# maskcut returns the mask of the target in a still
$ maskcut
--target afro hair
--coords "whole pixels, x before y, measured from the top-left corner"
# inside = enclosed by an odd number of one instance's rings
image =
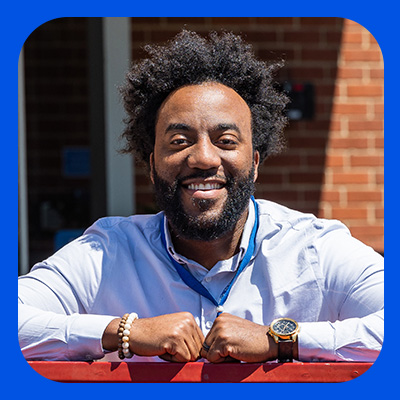
[[[208,40],[193,32],[184,30],[164,46],[148,45],[143,48],[150,56],[133,65],[126,78],[126,84],[120,89],[127,114],[125,130],[121,136],[126,139],[125,153],[135,153],[139,159],[149,166],[150,155],[153,151],[155,140],[155,126],[158,110],[170,93],[182,86],[200,84],[206,82],[218,82],[235,90],[246,102],[251,110],[252,120],[252,134],[253,148],[260,153],[260,163],[273,154],[278,154],[284,147],[283,130],[288,122],[284,112],[288,99],[286,95],[276,89],[273,80],[274,73],[283,66],[283,61],[265,62],[256,59],[250,44],[245,43],[241,37],[230,32],[224,32],[219,35],[215,32],[209,33]]]

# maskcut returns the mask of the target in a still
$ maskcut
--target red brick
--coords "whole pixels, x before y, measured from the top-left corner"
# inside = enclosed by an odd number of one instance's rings
[[[380,137],[375,139],[375,148],[379,149],[383,149],[384,147],[384,138],[382,137]]]
[[[351,172],[347,173],[334,173],[332,178],[333,182],[333,184],[365,184],[369,182],[369,175],[365,173],[358,173]]]
[[[383,120],[378,120],[368,121],[362,120],[364,121],[349,121],[349,123],[348,127],[350,131],[383,131],[384,125]]]
[[[337,50],[327,49],[303,49],[301,52],[301,59],[304,60],[310,61],[315,60],[316,62],[327,61],[332,61],[336,62],[336,61],[338,57],[338,52]]]
[[[359,208],[352,208],[348,207],[344,208],[339,208],[333,207],[332,210],[332,218],[334,219],[345,220],[359,220],[366,219],[368,214],[367,209]]]
[[[284,181],[283,175],[279,173],[268,173],[261,171],[260,171],[257,182],[260,184],[262,183],[271,184],[282,184]]]
[[[384,239],[382,238],[377,238],[379,239],[368,237],[366,238],[357,238],[361,241],[367,245],[371,247],[377,251],[377,252],[382,254],[383,256],[384,250]]]
[[[358,44],[362,43],[362,32],[352,32],[344,31],[342,34],[342,43],[349,44],[347,43]]]
[[[289,174],[289,179],[290,183],[299,183],[303,184],[312,183],[319,183],[317,184],[323,183],[324,175],[321,171],[321,173],[315,172],[294,172]]]
[[[378,219],[382,219],[383,221],[384,217],[384,207],[379,207],[375,208],[375,218]]]
[[[383,96],[383,85],[374,85],[370,84],[372,85],[359,85],[355,86],[350,84],[347,88],[347,95],[353,97],[368,97]]]
[[[363,70],[360,68],[355,68],[343,67],[338,69],[337,70],[337,77],[341,79],[353,79],[357,78],[361,79],[363,76]]]
[[[384,79],[384,70],[383,68],[381,69],[370,69],[369,74],[370,72],[370,78],[373,79]]]
[[[344,157],[341,155],[328,155],[326,158],[325,165],[328,167],[342,167],[344,164]]]
[[[376,155],[361,156],[359,155],[354,155],[350,157],[351,165],[356,167],[359,166],[366,166],[364,167],[373,166],[383,166],[384,164],[384,158],[382,154],[382,156]]]
[[[295,190],[269,190],[268,188],[264,188],[263,191],[261,188],[257,187],[257,197],[268,199],[268,200],[277,202],[279,203],[292,201],[295,202],[299,201],[299,192]]]
[[[322,167],[326,165],[326,158],[325,154],[320,154],[322,155],[310,155],[306,157],[306,163],[308,166],[315,167]]]
[[[304,192],[304,200],[306,201],[315,202],[315,201],[319,202],[321,198],[321,191],[319,190],[308,190]]]
[[[383,186],[384,182],[384,173],[376,173],[375,178],[376,185],[377,184],[382,184]]]
[[[301,164],[301,158],[299,154],[287,155],[289,154],[284,154],[282,155],[274,156],[266,160],[265,165],[267,168],[271,166],[300,166]]]
[[[289,149],[295,149],[293,148],[300,149],[298,148],[320,149],[324,149],[326,145],[327,139],[323,137],[293,137],[288,140],[288,143]]]
[[[321,40],[321,36],[318,32],[312,31],[308,31],[301,30],[297,31],[290,31],[284,32],[283,36],[283,40],[287,43],[288,42],[292,42],[296,43],[303,42],[307,43],[307,47],[311,44],[317,45],[320,41]]]
[[[350,61],[348,62],[358,61],[362,61],[369,62],[378,61],[382,60],[382,53],[378,50],[364,50],[348,49],[348,48],[342,50],[342,56],[344,61]]]
[[[323,78],[325,73],[324,69],[315,67],[296,67],[291,70],[291,75],[293,80],[309,80],[313,79],[314,80]]]
[[[383,196],[382,192],[378,191],[348,191],[347,194],[347,200],[350,202],[366,202],[381,201],[383,200]]]
[[[340,192],[336,191],[332,191],[324,190],[321,194],[321,201],[330,202],[339,202],[341,197]]]
[[[367,107],[365,104],[339,103],[335,103],[333,107],[332,113],[335,114],[345,115],[348,114],[360,114],[365,115],[367,111]]]
[[[343,138],[331,137],[330,140],[330,147],[336,149],[353,149],[351,148],[360,149],[364,149],[368,148],[368,139],[364,138]]]
[[[354,226],[350,227],[350,230],[352,234],[356,237],[365,237],[370,236],[383,237],[384,235],[384,226],[382,225],[370,226],[372,225],[367,225],[363,226]]]
[[[380,104],[374,104],[374,111],[375,115],[380,115],[383,119],[384,111],[384,104],[382,103]]]

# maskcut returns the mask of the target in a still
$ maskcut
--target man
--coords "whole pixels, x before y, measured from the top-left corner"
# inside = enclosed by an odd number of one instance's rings
[[[29,274],[20,278],[19,295],[19,340],[26,359],[75,360],[104,358],[140,361],[159,360],[186,362],[203,358],[216,363],[229,361],[262,362],[273,360],[284,361],[375,361],[383,342],[383,258],[352,237],[342,223],[319,219],[252,196],[259,166],[267,156],[280,151],[285,120],[282,114],[288,99],[273,88],[272,74],[281,64],[266,64],[255,59],[249,46],[233,34],[211,34],[208,41],[191,32],[184,31],[164,47],[147,47],[151,57],[133,66],[122,92],[128,117],[124,136],[127,140],[126,152],[134,151],[148,166],[158,202],[163,212],[156,215],[104,218],[98,221],[79,238],[33,268]]]

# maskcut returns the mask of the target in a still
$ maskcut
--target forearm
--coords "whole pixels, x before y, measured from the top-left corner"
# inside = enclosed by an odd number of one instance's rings
[[[115,318],[109,323],[103,333],[102,338],[102,345],[103,349],[112,352],[117,350],[118,348],[118,344],[119,340],[118,333],[119,323],[121,319],[122,318]]]
[[[350,318],[342,321],[328,322],[300,323],[301,329],[299,335],[299,361],[345,361],[374,362],[378,356],[382,346],[383,340],[383,310],[362,318]]]
[[[115,317],[111,316],[72,314],[74,315],[64,315],[42,310],[29,306],[23,304],[19,304],[18,317],[18,326],[19,342],[23,354],[26,359],[59,360],[85,360],[102,358],[104,354],[101,341],[103,333],[106,327]]]

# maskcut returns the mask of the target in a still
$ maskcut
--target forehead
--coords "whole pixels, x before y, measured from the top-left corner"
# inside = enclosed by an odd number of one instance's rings
[[[214,82],[209,82],[196,85],[190,85],[182,87],[172,92],[162,104],[158,112],[157,123],[168,122],[172,119],[187,118],[195,120],[203,120],[212,121],[218,119],[231,119],[246,125],[250,124],[251,118],[251,113],[247,104],[239,94],[232,89],[222,84]]]

